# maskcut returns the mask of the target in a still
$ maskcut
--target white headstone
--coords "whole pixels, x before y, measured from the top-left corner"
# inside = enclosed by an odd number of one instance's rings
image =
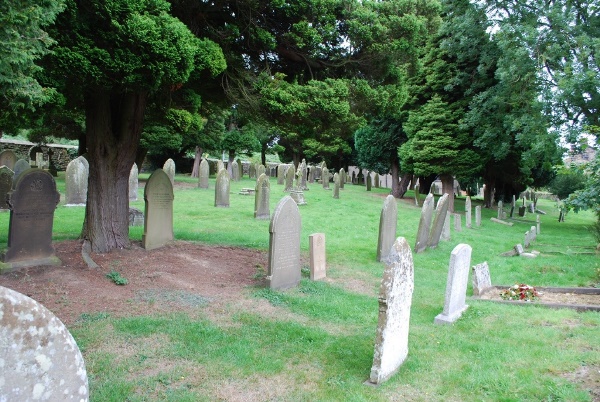
[[[385,200],[380,215],[379,232],[377,254],[377,261],[383,261],[387,256],[396,238],[397,228],[397,203],[393,195],[388,195]]]
[[[445,300],[443,312],[434,318],[434,324],[450,324],[456,321],[468,307],[465,303],[472,247],[466,244],[459,244],[454,249],[451,254],[445,296]]]
[[[487,261],[480,264],[478,264],[472,267],[473,274],[472,277],[473,295],[479,295],[483,293],[487,289],[491,287],[491,281],[489,269]]]

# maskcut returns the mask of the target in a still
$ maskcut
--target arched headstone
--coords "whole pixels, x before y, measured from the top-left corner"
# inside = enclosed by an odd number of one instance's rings
[[[167,175],[170,180],[172,185],[174,186],[174,182],[176,170],[175,163],[170,157],[164,164],[162,169]]]
[[[301,281],[300,247],[301,219],[298,207],[295,201],[289,196],[285,196],[278,204],[272,216],[269,230],[270,234],[269,249],[268,274],[267,278],[271,289],[285,289],[297,286]]]
[[[85,205],[87,200],[89,165],[87,161],[84,157],[81,156],[69,162],[65,174],[65,179],[66,205]]]
[[[16,184],[20,175],[25,171],[31,168],[30,164],[26,161],[23,159],[19,159],[15,164],[13,171],[14,171],[13,180],[13,189]]]
[[[138,191],[139,181],[138,183],[139,173],[138,168],[136,164],[134,163],[130,171],[129,180],[129,187],[128,192],[130,201],[137,201],[138,199]]]
[[[392,195],[388,195],[384,201],[380,217],[379,232],[377,254],[377,261],[384,261],[387,257],[396,239],[398,214],[397,211],[397,203],[395,199]]]
[[[157,169],[151,175],[144,189],[145,212],[144,233],[142,237],[142,247],[149,250],[161,247],[174,239],[173,230],[173,188],[170,179],[162,169]]]
[[[209,188],[209,166],[208,162],[204,157],[200,163],[198,188],[207,189]]]
[[[255,190],[255,200],[254,217],[257,219],[270,219],[270,208],[269,204],[270,200],[270,184],[269,177],[263,174],[257,179]]]
[[[13,170],[16,163],[18,159],[14,151],[10,150],[5,150],[0,153],[0,166],[4,165],[8,167],[9,169]]]
[[[221,169],[217,175],[216,179],[215,188],[215,207],[230,207],[230,181],[229,174],[226,169]]]

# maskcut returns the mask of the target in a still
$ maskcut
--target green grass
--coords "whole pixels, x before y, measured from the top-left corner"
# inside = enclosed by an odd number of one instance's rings
[[[488,261],[493,284],[527,283],[536,286],[588,286],[600,283],[598,256],[581,252],[594,252],[595,241],[588,229],[595,221],[590,213],[571,214],[560,224],[554,203],[540,199],[539,207],[548,213],[542,216],[541,233],[533,247],[544,254],[536,259],[499,256],[523,240],[524,233],[533,223],[516,223],[511,227],[490,222],[496,211],[483,209],[482,226],[470,229],[452,233],[452,240],[414,256],[415,282],[410,327],[408,358],[396,375],[379,387],[365,386],[372,362],[378,308],[377,295],[384,266],[375,261],[379,215],[387,190],[346,185],[338,200],[315,182],[305,194],[308,205],[299,207],[302,219],[301,246],[303,257],[307,258],[309,234],[325,232],[329,280],[315,283],[304,278],[298,288],[282,292],[252,287],[239,297],[266,303],[272,311],[268,314],[232,307],[224,308],[218,318],[205,313],[201,304],[193,318],[185,313],[119,318],[97,313],[85,315],[70,328],[83,352],[89,374],[92,401],[203,401],[224,400],[365,401],[409,400],[414,401],[592,401],[592,396],[583,384],[566,377],[587,365],[591,371],[600,371],[600,314],[594,312],[580,313],[570,310],[552,310],[534,306],[520,307],[469,300],[470,307],[453,326],[436,326],[432,319],[442,311],[450,252],[458,243],[467,243],[473,248],[471,265]],[[214,208],[214,177],[208,190],[195,188],[196,179],[178,175],[177,180],[192,187],[175,190],[174,231],[176,239],[268,250],[269,222],[253,220],[254,197],[238,195],[240,188],[255,186],[249,179],[231,183],[231,208]],[[54,240],[77,238],[81,229],[83,207],[64,207],[61,202],[55,214]],[[420,209],[414,206],[411,191],[398,204],[398,235],[406,238],[411,247],[415,244]],[[284,193],[273,177],[271,181],[271,212]],[[6,243],[8,213],[0,214],[0,242]],[[141,241],[143,228],[131,228],[131,240]],[[133,206],[144,209],[142,188]],[[464,199],[456,199],[455,211],[464,211]],[[62,175],[58,180],[59,191],[64,194]]]

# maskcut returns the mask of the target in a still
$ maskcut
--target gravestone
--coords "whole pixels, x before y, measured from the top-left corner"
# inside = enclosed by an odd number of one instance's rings
[[[324,233],[316,233],[309,236],[310,279],[313,280],[318,280],[326,278],[326,258],[325,235]]]
[[[500,220],[504,218],[503,206],[503,202],[501,199],[498,203],[498,208],[497,219],[501,219]]]
[[[20,175],[25,171],[31,168],[30,164],[26,161],[23,159],[19,159],[15,164],[13,171],[14,171],[13,180],[13,189],[16,184]]]
[[[468,228],[472,228],[472,212],[471,197],[467,195],[465,202],[465,226]]]
[[[76,342],[63,323],[48,309],[36,301],[16,291],[0,286],[0,342],[3,346],[0,350],[0,401],[87,401],[89,397],[88,380],[84,361]]]
[[[523,245],[526,249],[527,248],[530,246],[531,239],[531,236],[529,231],[526,231],[524,235],[524,241]]]
[[[481,226],[481,205],[480,207],[479,205],[475,207],[475,216],[476,226],[479,227]]]
[[[293,188],[293,184],[295,176],[295,171],[293,165],[289,165],[285,173],[285,183],[284,192],[290,192]]]
[[[341,168],[339,172],[339,186],[342,191],[344,189],[344,185],[347,179],[346,177],[346,173],[344,169],[345,168]]]
[[[240,181],[239,172],[239,166],[237,162],[235,161],[232,162],[232,166],[231,179],[234,181]]]
[[[414,285],[414,265],[410,247],[405,238],[399,237],[394,243],[388,255],[378,298],[379,306],[378,324],[375,343],[373,363],[370,374],[369,382],[373,384],[381,384],[387,380],[396,373],[408,355],[408,340],[410,315]]]
[[[452,214],[454,217],[454,228],[456,232],[460,232],[462,231],[461,220],[461,215],[456,213]]]
[[[337,173],[335,173],[333,179],[334,183],[333,196],[334,199],[339,199],[339,194],[341,186],[341,184],[340,175]]]
[[[218,174],[221,170],[225,169],[225,168],[224,164],[222,160],[218,160],[220,161],[217,161],[217,166],[216,173]]]
[[[256,219],[263,220],[270,219],[270,184],[269,177],[266,176],[266,174],[262,174],[257,180],[255,188],[255,197],[254,218]]]
[[[303,191],[307,191],[309,190],[307,184],[307,176],[308,172],[306,162],[304,158],[299,168],[300,174],[300,178],[298,188]]]
[[[13,170],[16,163],[18,159],[15,153],[11,150],[5,150],[1,152],[0,153],[0,166],[6,166],[10,169]]]
[[[466,244],[458,244],[451,253],[445,296],[445,300],[443,312],[434,318],[434,324],[450,324],[456,321],[468,307],[465,303],[472,247]]]
[[[388,195],[384,201],[381,213],[380,214],[379,233],[377,251],[377,261],[384,261],[387,257],[396,239],[398,214],[397,209],[397,203],[395,199],[392,195]]]
[[[537,233],[536,226],[531,226],[530,228],[531,238],[532,236],[532,241],[536,241],[537,239]]]
[[[540,234],[541,223],[540,218],[540,214],[536,215],[536,233],[539,234]]]
[[[210,171],[208,162],[204,157],[200,163],[199,170],[199,176],[198,187],[202,189],[208,189],[209,187],[209,177]]]
[[[323,167],[322,170],[322,183],[323,189],[327,189],[328,190],[330,189],[329,184],[330,177],[329,176],[329,170],[325,167]]]
[[[416,206],[420,206],[420,192],[419,194],[420,188],[418,184],[414,186],[414,194],[415,204]]]
[[[380,188],[380,178],[378,173],[375,173],[374,178],[374,187],[376,188]]]
[[[174,199],[172,183],[169,176],[161,169],[156,169],[149,178],[144,189],[145,213],[144,232],[142,238],[142,247],[149,250],[161,247],[174,240],[173,227],[173,201]]]
[[[166,173],[168,177],[171,182],[171,185],[174,186],[175,174],[176,170],[175,166],[175,162],[170,158],[164,163],[162,170]]]
[[[514,194],[512,197],[512,199],[510,213],[510,218],[513,218],[514,216],[514,212],[516,205],[516,199]]]
[[[518,214],[520,217],[524,217],[526,214],[526,207],[524,206],[520,206],[518,210]]]
[[[7,194],[12,190],[14,172],[8,167],[4,165],[0,167],[0,209],[9,209],[9,206],[6,201]]]
[[[240,181],[243,177],[243,165],[241,159],[238,158],[236,161],[238,169],[238,174],[237,176],[238,180],[236,181]]]
[[[249,168],[249,178],[254,179],[252,178],[257,178],[256,173],[256,165],[254,163],[250,163]]]
[[[434,201],[434,197],[432,193],[429,193],[425,199],[422,208],[419,224],[415,248],[415,253],[419,253],[424,251],[427,247],[428,243],[431,225],[433,215]]]
[[[128,215],[129,226],[144,226],[144,215],[142,211],[136,208],[130,207],[129,208],[129,217]]]
[[[442,231],[441,240],[445,241],[449,241],[451,238],[450,226],[451,224],[450,215],[447,211]]]
[[[230,207],[230,179],[229,174],[226,169],[222,169],[217,175],[215,185],[215,207]]]
[[[308,182],[312,184],[315,180],[315,167],[311,165],[311,166],[308,167]]]
[[[260,164],[259,164],[257,168],[257,177],[260,177],[261,174],[266,174],[266,167],[264,165]]]
[[[280,290],[297,286],[301,280],[300,249],[301,219],[298,207],[295,201],[289,196],[285,196],[278,204],[272,216],[269,229],[270,233],[268,268],[268,274],[267,278],[270,288]]]
[[[85,205],[87,200],[89,165],[87,161],[84,157],[80,156],[69,163],[66,169],[65,176],[65,205]]]
[[[372,179],[370,174],[367,174],[366,179],[366,191],[372,191]]]
[[[439,243],[441,237],[447,214],[449,201],[447,192],[441,197],[440,197],[437,203],[435,215],[429,236],[428,241],[428,247],[433,248],[437,247]]]
[[[285,182],[285,178],[286,170],[288,166],[285,164],[279,164],[277,168],[277,184],[279,185],[283,185]]]
[[[489,269],[487,261],[480,264],[478,264],[472,267],[473,274],[472,279],[473,295],[477,296],[482,294],[485,290],[491,287],[491,281]]]
[[[129,201],[137,201],[138,199],[138,188],[139,184],[138,180],[139,174],[137,165],[134,163],[130,171],[128,189]]]
[[[39,169],[30,168],[20,175],[14,189],[7,194],[7,202],[10,208],[10,217],[8,239],[8,247],[3,260],[7,265],[0,268],[0,272],[6,272],[22,267],[38,265],[56,265],[61,263],[54,255],[54,249],[52,245],[52,232],[54,212],[60,200],[60,195],[56,188],[55,180],[49,173]]]

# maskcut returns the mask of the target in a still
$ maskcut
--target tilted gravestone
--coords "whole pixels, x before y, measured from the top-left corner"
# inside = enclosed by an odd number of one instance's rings
[[[89,397],[88,379],[83,358],[75,341],[63,323],[48,309],[34,300],[13,290],[0,286],[0,344],[4,345],[0,350],[0,401],[87,401]]]
[[[200,163],[199,170],[199,176],[198,187],[204,189],[208,189],[209,187],[209,177],[210,171],[208,162],[204,157]]]
[[[25,171],[31,168],[30,164],[29,163],[23,159],[19,159],[15,164],[13,171],[14,171],[13,180],[13,189],[16,184],[20,175]]]
[[[54,249],[52,245],[52,232],[54,212],[60,200],[60,195],[56,188],[56,184],[53,177],[47,172],[40,169],[29,168],[20,175],[15,185],[15,189],[8,193],[7,197],[10,208],[10,218],[8,240],[8,248],[4,257],[4,262],[10,264],[0,269],[3,272],[26,266],[41,265],[55,265],[61,263],[54,255]]]
[[[230,206],[230,178],[228,172],[224,169],[223,169],[217,173],[215,185],[215,207],[226,207],[226,208]]]
[[[380,384],[396,373],[408,355],[409,322],[414,286],[414,265],[410,247],[404,237],[399,237],[394,243],[388,255],[379,294],[379,312],[373,363],[370,374],[369,382],[373,384]]]
[[[472,279],[473,295],[481,295],[487,289],[491,287],[491,281],[489,269],[487,262],[483,262],[472,267],[473,274]]]
[[[175,175],[176,171],[175,163],[170,157],[164,164],[162,169],[167,175],[171,182],[172,186],[174,186]]]
[[[387,257],[396,239],[398,214],[397,209],[397,203],[395,199],[392,195],[388,195],[384,201],[380,215],[379,232],[377,251],[377,261],[384,261]]]
[[[300,254],[300,245],[301,219],[298,207],[295,201],[289,196],[285,196],[278,204],[272,216],[269,229],[270,233],[268,268],[268,274],[267,278],[270,289],[285,289],[297,286],[300,282],[301,277]]]
[[[1,152],[0,153],[0,166],[6,166],[10,169],[13,170],[16,163],[18,159],[15,153],[11,150],[5,150]]]
[[[173,188],[169,176],[161,169],[156,169],[149,178],[144,190],[145,212],[144,233],[142,237],[142,247],[149,250],[161,247],[174,240],[173,227]]]
[[[310,280],[319,280],[326,277],[326,258],[325,237],[325,233],[317,233],[309,235],[309,250]]]
[[[10,168],[4,165],[0,167],[0,209],[9,209],[9,206],[6,201],[7,194],[12,190],[13,179],[14,173]]]
[[[289,165],[285,173],[285,183],[284,192],[289,192],[293,189],[295,174],[294,165]]]
[[[137,201],[138,199],[139,175],[138,166],[134,163],[130,171],[128,189],[129,201]]]
[[[337,173],[335,173],[333,179],[334,183],[333,196],[334,199],[339,199],[339,194],[341,186],[341,184],[340,175]]]
[[[471,197],[467,195],[465,202],[465,226],[468,228],[472,228],[472,210]]]
[[[458,244],[451,253],[446,287],[444,308],[442,313],[435,317],[434,324],[450,324],[456,321],[468,307],[465,303],[472,247],[466,244]]]
[[[433,248],[437,247],[439,243],[443,231],[443,227],[445,223],[449,204],[448,195],[446,192],[442,197],[439,198],[437,204],[432,226],[428,241],[428,247]]]
[[[425,199],[422,208],[420,220],[417,234],[417,238],[415,248],[415,252],[418,253],[423,252],[427,248],[429,237],[433,213],[434,203],[434,197],[432,193],[429,193]]]
[[[65,205],[85,205],[87,200],[89,165],[87,161],[84,157],[81,156],[68,163],[65,174]]]
[[[270,219],[270,183],[269,178],[263,173],[257,180],[255,188],[255,198],[254,217],[257,219]]]

